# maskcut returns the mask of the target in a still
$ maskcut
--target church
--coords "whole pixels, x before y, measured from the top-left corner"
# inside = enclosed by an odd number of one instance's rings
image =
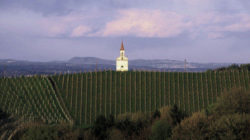
[[[122,40],[120,51],[120,55],[116,60],[116,71],[128,71],[128,59],[125,55],[124,44],[123,46],[123,42]]]

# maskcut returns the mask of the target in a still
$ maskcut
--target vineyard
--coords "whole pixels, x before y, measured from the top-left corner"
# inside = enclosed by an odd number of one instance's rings
[[[150,114],[160,107],[176,105],[182,110],[190,114],[203,109],[215,102],[217,97],[225,90],[229,90],[235,87],[241,87],[247,90],[250,86],[250,78],[249,71],[231,70],[233,71],[224,71],[214,72],[212,71],[201,73],[167,72],[155,72],[139,71],[119,72],[111,71],[91,72],[71,74],[61,74],[45,77],[39,76],[15,78],[4,78],[0,79],[0,108],[5,111],[19,116],[23,116],[28,119],[38,119],[47,123],[74,122],[75,125],[80,126],[89,125],[93,123],[98,115],[108,116],[112,114],[116,117],[123,114],[140,113]]]
[[[9,78],[2,78],[0,81],[0,108],[8,113],[13,114],[18,117],[22,117],[26,120],[40,120],[46,123],[57,123],[68,122],[72,121],[69,114],[65,108],[61,104],[60,100],[56,94],[48,78],[35,76],[33,77]]]

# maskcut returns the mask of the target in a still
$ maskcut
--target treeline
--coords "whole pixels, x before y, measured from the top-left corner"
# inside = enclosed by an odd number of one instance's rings
[[[228,139],[233,140],[248,140],[250,136],[250,128],[249,130],[250,122],[250,90],[238,89],[234,89],[228,92],[224,92],[218,100],[208,108],[190,115],[185,114],[183,111],[179,110],[177,106],[169,107],[164,107],[156,111],[150,115],[134,114],[121,116],[115,119],[113,115],[106,117],[102,115],[98,116],[94,123],[91,127],[83,129],[66,125],[47,125],[43,124],[37,125],[32,125],[15,133],[12,137],[12,139],[21,139],[25,140],[32,139],[40,140],[47,139],[66,139],[103,140],[107,139],[112,140],[123,139],[136,140],[138,139],[153,140],[206,140],[211,139],[224,140]],[[1,130],[0,135],[4,134]]]
[[[122,120],[118,120],[112,127],[101,127],[109,125],[104,125],[99,122],[105,122],[97,119],[94,125],[90,131],[93,136],[98,139],[126,139],[135,140],[139,139],[162,140],[204,140],[213,139],[224,140],[228,139],[233,140],[245,140],[249,139],[250,135],[250,131],[249,127],[250,123],[250,90],[246,91],[242,89],[234,89],[228,92],[224,92],[217,102],[209,106],[210,107],[199,112],[196,112],[189,116],[183,112],[184,111],[179,110],[177,106],[160,108],[160,111],[156,111],[150,118],[145,119],[145,117],[138,118],[135,120],[130,120],[126,118]]]
[[[219,71],[232,70],[246,70],[250,71],[250,64],[243,64],[239,65],[237,64],[233,64],[227,67],[224,67],[213,70],[215,71]]]

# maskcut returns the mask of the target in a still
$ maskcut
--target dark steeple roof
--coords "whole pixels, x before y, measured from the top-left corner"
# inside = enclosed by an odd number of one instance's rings
[[[124,50],[124,48],[123,41],[122,41],[120,50]]]

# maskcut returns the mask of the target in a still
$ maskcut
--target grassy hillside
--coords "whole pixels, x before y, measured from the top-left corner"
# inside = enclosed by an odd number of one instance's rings
[[[38,76],[32,77],[10,78],[4,78],[0,79],[0,108],[5,111],[21,116],[25,116],[29,119],[39,119],[45,122],[50,123],[70,122],[74,121],[77,126],[82,126],[92,124],[98,115],[102,114],[106,116],[112,114],[116,117],[120,115],[137,112],[150,113],[161,107],[176,104],[182,110],[189,114],[204,109],[210,104],[215,102],[217,96],[221,94],[224,90],[229,90],[234,87],[242,87],[247,90],[250,86],[250,76],[248,71],[242,71],[235,70],[231,71],[226,71],[199,73],[158,72],[133,71],[127,72],[104,71],[100,72],[92,72],[73,74],[64,74],[45,77]]]

